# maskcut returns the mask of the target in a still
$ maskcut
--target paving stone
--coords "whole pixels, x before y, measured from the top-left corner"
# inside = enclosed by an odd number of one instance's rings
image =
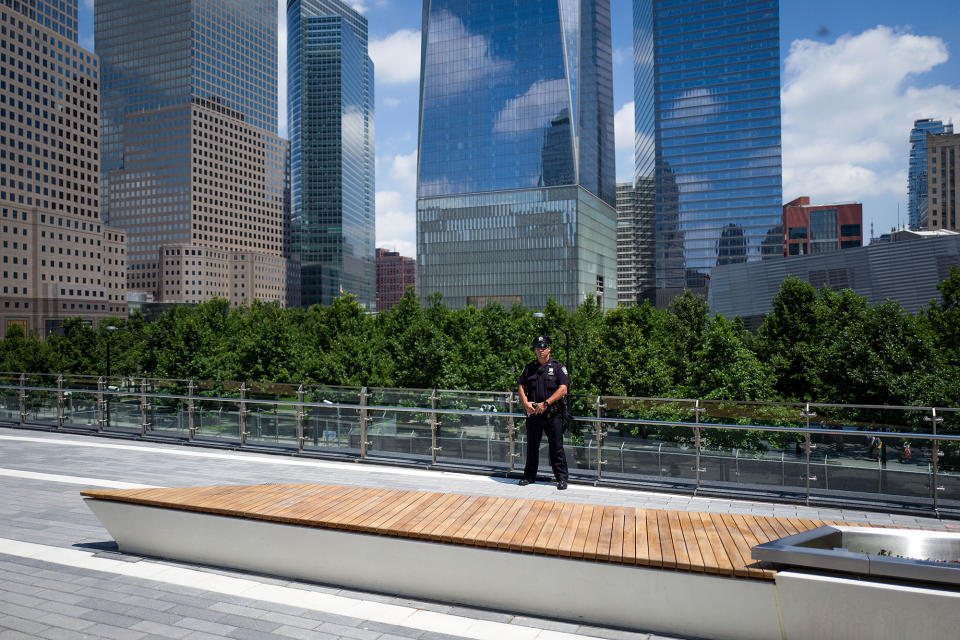
[[[178,626],[197,631],[205,632],[210,634],[225,635],[236,628],[235,626],[227,625],[196,618],[183,618],[176,622],[176,626]]]
[[[186,628],[173,626],[152,621],[143,620],[130,627],[132,630],[174,639],[179,640],[190,634],[191,630]]]
[[[379,635],[383,635],[379,632],[363,629],[357,627],[347,626],[334,623],[324,622],[316,629],[337,637],[359,640],[376,640]]]
[[[283,625],[275,630],[273,633],[278,636],[303,640],[339,640],[338,636],[315,630],[310,630],[287,625]]]
[[[37,634],[50,626],[30,618],[21,618],[16,616],[0,614],[0,629],[6,629],[26,633],[30,633]]]

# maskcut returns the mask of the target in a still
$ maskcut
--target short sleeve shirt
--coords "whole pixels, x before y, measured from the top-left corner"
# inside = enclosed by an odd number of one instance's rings
[[[535,360],[528,364],[521,373],[517,381],[518,385],[523,386],[528,400],[532,402],[542,402],[548,399],[557,389],[561,385],[565,385],[569,388],[569,376],[564,366],[558,361],[552,359],[542,366]]]

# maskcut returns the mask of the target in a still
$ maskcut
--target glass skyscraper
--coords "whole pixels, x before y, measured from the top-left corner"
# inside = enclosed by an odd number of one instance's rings
[[[782,255],[782,211],[779,30],[779,0],[634,0],[635,148],[636,182],[654,178],[656,197],[656,283],[660,305],[684,288],[703,291],[713,266]]]
[[[438,291],[451,307],[517,302],[540,309],[551,297],[570,310],[596,291],[606,308],[616,305],[616,231],[610,0],[425,0],[423,12],[417,213],[417,233],[420,295],[425,300]]]
[[[288,26],[288,131],[290,136],[292,171],[291,197],[294,244],[301,262],[303,304],[329,304],[339,295],[352,293],[367,310],[376,308],[375,233],[374,68],[367,49],[367,20],[349,5],[338,0],[289,0],[287,8]]]
[[[927,182],[928,175],[927,166],[927,145],[926,134],[952,133],[953,129],[951,124],[944,125],[942,121],[933,119],[921,119],[915,121],[910,136],[910,145],[908,187],[908,203],[909,227],[914,230],[927,228],[929,215],[928,205]]]
[[[273,0],[158,0],[147,2],[100,0],[95,5],[96,49],[101,58],[101,188],[104,218],[128,232],[128,283],[131,291],[168,302],[196,302],[219,295],[241,305],[253,298],[283,301],[285,285],[282,235],[285,226],[284,179],[286,143],[277,136],[277,9]]]

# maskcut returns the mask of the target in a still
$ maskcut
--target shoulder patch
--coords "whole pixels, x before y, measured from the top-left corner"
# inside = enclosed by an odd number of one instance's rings
[[[561,365],[561,372],[562,370],[563,374],[568,375],[568,374],[567,370],[565,366]]]

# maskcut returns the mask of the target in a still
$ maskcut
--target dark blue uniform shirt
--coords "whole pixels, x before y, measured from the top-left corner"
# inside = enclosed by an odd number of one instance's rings
[[[544,402],[557,390],[560,385],[565,385],[569,388],[569,376],[564,366],[559,361],[551,359],[544,366],[535,360],[527,365],[518,378],[518,385],[523,385],[528,401],[533,402]]]

